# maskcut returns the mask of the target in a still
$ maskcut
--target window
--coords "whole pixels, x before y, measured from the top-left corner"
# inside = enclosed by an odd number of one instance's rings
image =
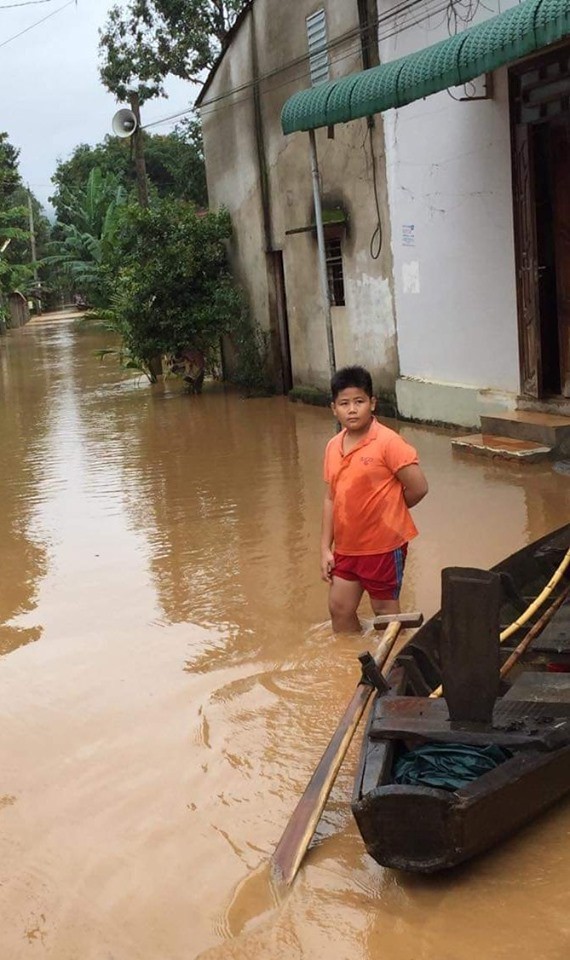
[[[316,85],[329,79],[329,62],[327,46],[326,17],[324,9],[320,9],[310,16],[306,18],[311,84]]]
[[[330,238],[325,240],[325,252],[329,291],[332,306],[341,306],[345,305],[345,297],[341,242],[340,238]]]

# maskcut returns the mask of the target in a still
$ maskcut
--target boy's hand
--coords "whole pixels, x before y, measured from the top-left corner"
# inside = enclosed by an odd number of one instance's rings
[[[329,549],[323,551],[321,557],[321,579],[326,582],[331,583],[332,581],[332,573],[334,566],[334,556],[331,550]]]

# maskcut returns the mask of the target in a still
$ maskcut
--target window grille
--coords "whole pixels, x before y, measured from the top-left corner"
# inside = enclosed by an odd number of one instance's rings
[[[341,306],[345,305],[345,297],[343,268],[341,242],[340,238],[331,238],[325,240],[325,253],[328,281],[330,301],[332,306]]]
[[[327,46],[326,15],[324,9],[320,9],[310,16],[306,18],[311,84],[315,85],[329,80],[329,60]]]

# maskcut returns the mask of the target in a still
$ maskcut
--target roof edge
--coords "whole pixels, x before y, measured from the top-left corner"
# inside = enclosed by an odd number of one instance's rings
[[[200,108],[204,97],[213,81],[218,69],[222,62],[226,53],[242,25],[247,15],[253,6],[255,0],[247,0],[247,2],[240,12],[225,38],[219,54],[213,64],[201,90],[193,105]]]

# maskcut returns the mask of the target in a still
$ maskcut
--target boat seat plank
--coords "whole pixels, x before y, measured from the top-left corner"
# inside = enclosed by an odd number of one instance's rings
[[[370,726],[369,735],[372,740],[415,739],[452,743],[457,742],[481,746],[495,744],[511,748],[530,748],[550,750],[570,742],[570,702],[553,704],[534,701],[498,700],[493,711],[492,725],[451,721],[445,699],[428,699],[420,697],[395,697],[380,703]]]
[[[557,704],[570,703],[570,673],[553,673],[533,671],[524,671],[519,676],[505,695],[504,699],[510,701],[529,701],[542,702],[550,704]]]
[[[556,612],[546,627],[538,637],[534,640],[530,646],[531,652],[537,652],[553,654],[560,654],[565,653],[570,654],[570,599],[567,599]]]

